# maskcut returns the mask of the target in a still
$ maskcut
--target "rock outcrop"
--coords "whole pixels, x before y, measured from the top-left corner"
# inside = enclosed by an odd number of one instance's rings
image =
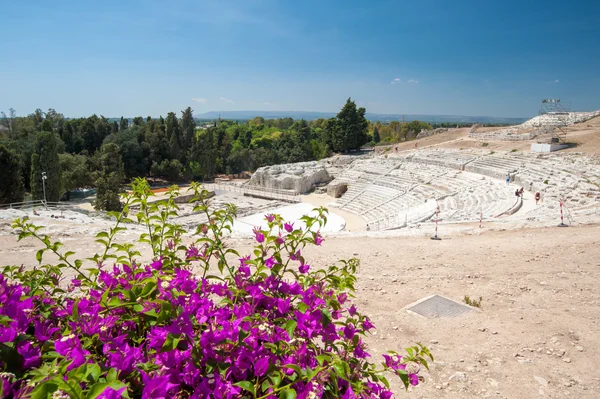
[[[324,165],[319,162],[314,161],[307,162],[269,166],[260,168],[253,174],[249,184],[263,187],[269,189],[274,189],[293,190],[299,193],[304,193],[308,192],[316,185],[327,183],[332,179]]]
[[[334,181],[327,185],[327,190],[326,190],[328,195],[334,198],[340,198],[348,189],[348,183],[344,182],[340,182]]]

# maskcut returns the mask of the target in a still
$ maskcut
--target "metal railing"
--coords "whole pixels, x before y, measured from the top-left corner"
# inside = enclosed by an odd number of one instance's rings
[[[66,204],[64,203],[40,200],[30,200],[32,201],[27,201],[11,203],[7,204],[0,204],[0,210],[11,209],[19,209],[40,207],[49,208],[57,208],[61,207],[64,208],[72,206],[72,204]]]

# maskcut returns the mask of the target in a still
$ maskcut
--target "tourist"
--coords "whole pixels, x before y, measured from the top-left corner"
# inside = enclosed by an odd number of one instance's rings
[[[510,174],[507,174],[506,180],[506,184],[509,185],[510,183]]]
[[[521,198],[523,198],[524,190],[524,189],[522,186],[519,191],[519,194]]]
[[[540,192],[536,192],[535,194],[535,198],[536,204],[537,205],[540,200]]]

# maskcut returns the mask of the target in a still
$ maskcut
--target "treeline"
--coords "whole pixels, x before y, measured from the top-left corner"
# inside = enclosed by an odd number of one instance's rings
[[[191,108],[182,111],[180,116],[170,111],[165,118],[137,117],[130,120],[123,118],[119,121],[95,115],[85,118],[68,119],[51,108],[47,113],[39,110],[24,117],[17,117],[14,109],[0,115],[0,204],[22,201],[27,191],[35,201],[45,197],[49,201],[58,201],[64,193],[79,187],[95,187],[97,191],[95,206],[99,209],[118,209],[121,185],[134,177],[160,177],[170,181],[185,179],[206,180],[223,173],[233,174],[267,165],[315,160],[328,156],[333,152],[344,152],[358,149],[374,139],[363,108],[359,108],[349,99],[336,118],[317,120],[310,122],[288,118],[269,120],[255,118],[245,123],[218,121],[205,129],[198,128]]]

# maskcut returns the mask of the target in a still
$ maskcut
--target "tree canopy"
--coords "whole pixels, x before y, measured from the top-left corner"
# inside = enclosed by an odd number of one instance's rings
[[[122,117],[113,119],[94,114],[88,117],[68,119],[52,108],[45,112],[38,109],[26,116],[18,117],[14,108],[0,114],[0,141],[17,156],[18,163],[13,158],[7,165],[8,175],[20,174],[24,189],[32,193],[33,198],[43,198],[41,175],[42,170],[47,173],[48,200],[58,200],[64,192],[83,185],[97,184],[98,173],[102,174],[101,160],[109,151],[122,166],[122,174],[110,181],[118,185],[136,177],[158,177],[172,181],[184,179],[211,179],[218,174],[252,171],[262,166],[322,159],[334,153],[358,150],[366,144],[389,143],[413,139],[423,129],[430,129],[431,125],[420,121],[381,123],[370,123],[365,116],[366,111],[349,98],[335,118],[308,121],[289,118],[269,119],[257,117],[247,121],[214,121],[201,127],[194,118],[192,109],[188,107],[180,113],[168,112],[165,117]],[[93,178],[85,178],[86,170],[89,175],[95,173]]]

